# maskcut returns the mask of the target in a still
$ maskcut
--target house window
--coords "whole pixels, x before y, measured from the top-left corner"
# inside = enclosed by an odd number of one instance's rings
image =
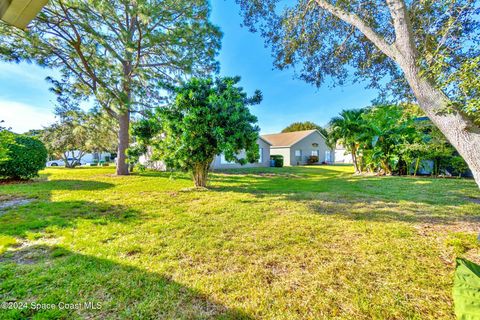
[[[263,148],[260,147],[259,150],[259,156],[260,154],[258,162],[261,163],[263,162]]]
[[[311,152],[311,156],[315,156],[318,157],[319,155],[319,151],[317,150],[312,150]]]
[[[295,150],[295,157],[301,157],[302,153],[301,150]]]
[[[325,152],[325,160],[328,162],[332,162],[332,155],[331,151],[327,150]]]
[[[317,147],[320,145],[318,143],[314,143],[313,142],[312,147]]]

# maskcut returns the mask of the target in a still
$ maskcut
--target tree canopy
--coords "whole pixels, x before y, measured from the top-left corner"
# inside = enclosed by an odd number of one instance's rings
[[[116,148],[116,123],[102,114],[94,111],[86,112],[75,106],[67,105],[69,106],[57,107],[55,113],[58,118],[57,122],[47,127],[40,133],[40,137],[44,143],[50,155],[64,160],[66,167],[74,168],[84,155],[88,152],[94,152],[98,153],[105,152],[114,152]]]
[[[164,100],[164,89],[189,75],[205,75],[217,70],[218,66],[214,58],[220,47],[221,32],[209,22],[210,4],[205,0],[176,1],[172,0],[123,0],[101,1],[51,0],[31,24],[26,32],[0,25],[0,58],[9,61],[32,61],[46,67],[58,69],[62,77],[57,84],[86,99],[93,97],[98,104],[119,122],[117,174],[128,174],[125,162],[125,152],[129,143],[129,132],[130,113],[147,108],[159,106]]]
[[[330,138],[333,144],[337,142],[344,144],[347,151],[351,154],[356,173],[364,172],[382,174],[416,174],[427,159],[434,162],[433,174],[453,174],[460,175],[466,172],[467,167],[464,161],[457,153],[441,132],[433,125],[415,105],[376,105],[368,108],[353,110],[343,110],[338,117],[333,118],[330,123]]]
[[[309,130],[316,130],[320,131],[326,138],[328,135],[328,133],[326,129],[325,129],[321,126],[314,123],[310,121],[306,121],[304,122],[295,122],[291,124],[282,130],[282,133],[298,131]]]
[[[194,182],[196,187],[205,187],[210,166],[215,156],[223,153],[227,161],[234,161],[242,164],[258,161],[259,157],[259,150],[257,141],[260,129],[256,124],[257,118],[251,114],[248,106],[260,103],[262,99],[260,91],[256,91],[253,97],[248,97],[242,88],[237,85],[240,80],[238,76],[212,79],[193,79],[175,90],[175,99],[169,107],[158,109],[156,116],[162,125],[158,127],[162,133],[149,141],[154,145],[154,152],[159,159],[165,162],[168,168],[177,169],[192,172]],[[152,132],[137,128],[139,131],[151,136]],[[240,153],[245,153],[245,158],[239,156]]]

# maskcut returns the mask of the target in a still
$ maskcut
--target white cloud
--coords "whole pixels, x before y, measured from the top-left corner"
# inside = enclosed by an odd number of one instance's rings
[[[51,124],[55,121],[55,117],[50,109],[17,102],[5,100],[0,100],[0,119],[5,121],[2,125],[6,127],[11,127],[12,131],[18,133],[23,133],[31,129],[40,129]]]
[[[17,63],[0,62],[0,78],[7,79],[20,79],[24,82],[29,82],[30,85],[38,86],[42,88],[45,87],[49,87],[45,79],[48,76],[58,76],[58,71],[50,69],[43,68],[37,65],[29,63],[23,63],[15,64]]]

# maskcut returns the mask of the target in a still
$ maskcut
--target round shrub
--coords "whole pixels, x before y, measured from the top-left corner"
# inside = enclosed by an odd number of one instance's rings
[[[44,169],[48,154],[46,148],[42,142],[35,138],[22,135],[15,135],[14,139],[6,143],[4,147],[7,149],[6,158],[2,161],[0,161],[0,178],[15,179],[15,180],[28,179],[38,176],[38,171]]]

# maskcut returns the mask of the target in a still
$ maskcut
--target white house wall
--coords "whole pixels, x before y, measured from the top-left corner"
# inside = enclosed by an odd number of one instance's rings
[[[270,167],[270,157],[271,153],[270,149],[270,145],[262,139],[258,139],[257,143],[259,147],[262,151],[261,162],[248,163],[243,166],[237,163],[222,163],[222,156],[220,155],[216,156],[213,161],[211,167],[214,170],[242,168],[263,167]],[[240,156],[245,156],[245,152],[243,151]]]
[[[334,159],[335,163],[346,163],[350,164],[353,163],[352,157],[350,153],[349,153],[344,149],[336,149],[335,152],[335,157]]]

